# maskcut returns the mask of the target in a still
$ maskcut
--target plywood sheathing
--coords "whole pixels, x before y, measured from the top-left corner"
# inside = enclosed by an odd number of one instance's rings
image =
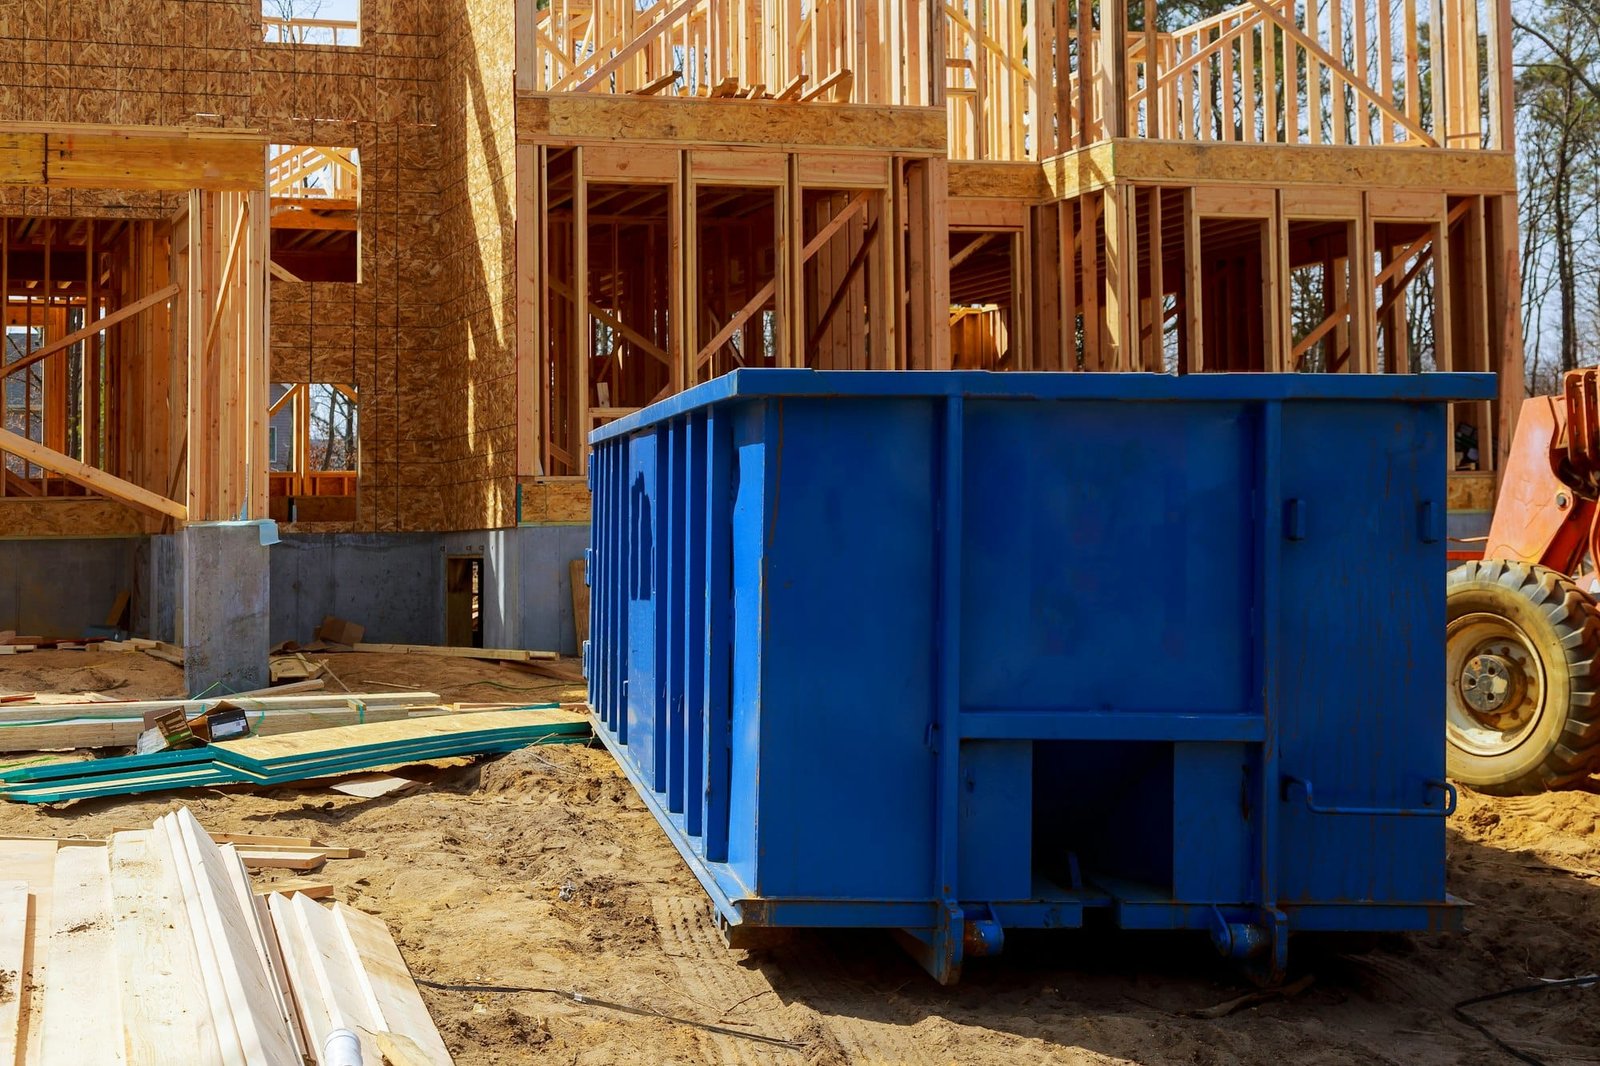
[[[515,351],[515,196],[514,5],[503,0],[441,0],[433,16],[440,31],[440,263],[446,283],[438,318],[442,333],[460,346],[436,373],[440,402],[431,424],[438,435],[430,442],[439,461],[438,497],[445,529],[466,529],[508,525],[515,521],[516,380]]]
[[[362,195],[357,218],[360,236],[361,278],[359,284],[272,282],[272,381],[354,383],[360,395],[360,450],[359,513],[355,523],[319,524],[321,530],[403,531],[446,528],[435,428],[445,390],[443,366],[462,356],[441,325],[445,278],[438,239],[440,183],[435,165],[439,156],[437,36],[418,31],[436,24],[427,4],[406,0],[366,7],[360,48],[257,46],[252,111],[273,142],[356,148],[361,166]],[[481,516],[468,529],[488,524]]]

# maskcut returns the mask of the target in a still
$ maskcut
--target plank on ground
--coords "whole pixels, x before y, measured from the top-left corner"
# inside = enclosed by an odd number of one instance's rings
[[[0,868],[4,869],[7,880],[26,884],[30,889],[31,906],[27,919],[27,939],[23,971],[23,1017],[17,1036],[18,1049],[27,1063],[41,1062],[42,1031],[38,1023],[39,1009],[43,1002],[43,990],[49,967],[49,943],[53,905],[54,867],[59,848],[51,841],[15,841],[0,846]]]
[[[439,656],[491,660],[523,661],[534,659],[559,659],[559,653],[550,651],[519,649],[503,649],[445,646],[393,644],[357,643],[351,646],[357,652]]]
[[[34,751],[133,746],[144,727],[142,717],[93,717],[36,725],[6,723],[0,730],[0,752]],[[372,722],[391,721],[450,713],[442,708],[398,706],[394,707],[370,707],[359,710],[344,708],[263,711],[246,710],[249,726],[259,735],[274,735]]]
[[[199,892],[195,866],[189,857],[183,835],[175,830],[173,814],[156,820],[151,839],[176,888],[174,910],[181,913],[192,943],[200,974],[196,997],[211,1014],[220,1052],[219,1062],[226,1066],[247,1066],[246,1054],[237,1024],[233,1019],[222,977],[224,945],[216,939]]]
[[[228,881],[256,948],[258,958],[271,984],[279,1011],[279,1016],[294,1043],[298,1061],[305,1061],[304,1035],[292,998],[280,948],[271,929],[271,923],[265,900],[253,892],[250,878],[233,844],[223,844],[218,849]],[[203,847],[202,838],[196,834],[197,847]]]
[[[28,920],[31,910],[29,887],[25,882],[8,881],[0,883],[0,1064],[11,1066],[16,1063],[23,996],[28,933]]]
[[[126,1063],[117,966],[108,963],[115,957],[115,929],[111,911],[110,870],[105,848],[70,848],[61,850],[56,857],[48,951],[49,963],[43,987],[40,1062],[91,1063],[117,1066]]]
[[[331,910],[344,932],[346,941],[359,962],[358,971],[371,1001],[376,1004],[383,1030],[403,1036],[427,1057],[425,1061],[436,1066],[450,1066],[452,1059],[430,1015],[411,974],[385,923],[378,918],[336,902]]]
[[[171,853],[189,866],[195,891],[187,896],[191,916],[198,906],[213,948],[227,964],[220,967],[227,1007],[231,1012],[246,1059],[253,1063],[293,1063],[298,1053],[285,1026],[270,971],[258,953],[250,928],[253,912],[242,905],[230,881],[224,854],[214,845],[185,807],[160,819],[173,842]]]
[[[283,947],[285,959],[308,1032],[324,1035],[342,1027],[356,1033],[360,1039],[364,1062],[382,1062],[373,1034],[383,1027],[376,1003],[371,1000],[357,971],[359,963],[343,936],[341,927],[331,913],[308,898],[275,895],[268,897],[269,910]],[[313,1038],[313,1052],[321,1055],[320,1038]]]
[[[275,893],[287,896],[304,895],[311,899],[319,900],[329,898],[333,895],[334,888],[330,883],[301,878],[291,878],[266,884],[254,885],[252,891],[263,899]]]
[[[129,1066],[157,1066],[170,1060],[173,1047],[188,1049],[196,1062],[220,1062],[222,1056],[211,1010],[206,1001],[200,969],[176,875],[161,859],[161,851],[147,831],[115,832],[108,846],[117,959],[135,961],[135,965],[120,964],[118,972],[122,1017],[130,1021],[125,1036]]]

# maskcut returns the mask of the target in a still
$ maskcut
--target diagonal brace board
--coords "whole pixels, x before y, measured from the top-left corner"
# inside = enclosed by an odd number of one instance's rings
[[[71,481],[146,513],[186,521],[188,511],[185,505],[150,491],[8,430],[0,429],[0,451],[18,456],[36,465],[59,474]]]
[[[1438,142],[1418,124],[1396,108],[1392,102],[1377,93],[1361,79],[1357,78],[1349,69],[1281,12],[1262,0],[1251,0],[1252,4],[1270,20],[1279,26],[1285,35],[1303,48],[1329,70],[1332,75],[1347,83],[1356,94],[1367,99],[1386,116],[1416,136],[1429,147],[1439,147]]]
[[[131,304],[116,310],[80,329],[42,347],[0,369],[0,378],[16,373],[41,361],[56,353],[93,336],[149,308],[168,300],[180,291],[180,285],[171,284]]]
[[[712,339],[694,358],[693,367],[696,371],[754,315],[776,293],[776,278],[765,284],[718,332]],[[802,265],[807,262],[851,219],[866,206],[872,192],[864,190],[855,194],[847,205],[803,247],[800,259]]]

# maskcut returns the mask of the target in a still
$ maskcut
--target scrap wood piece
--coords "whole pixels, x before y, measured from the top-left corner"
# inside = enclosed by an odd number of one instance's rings
[[[523,662],[504,662],[500,665],[533,673],[543,677],[575,684],[583,684],[585,679],[582,673],[582,667],[578,663],[561,660],[532,660]]]
[[[244,834],[210,833],[212,840],[219,844],[232,844],[242,849],[255,848],[291,848],[317,851],[327,857],[344,859],[361,857],[366,853],[360,849],[327,844],[313,838]]]
[[[324,690],[327,684],[320,676],[279,685],[275,684],[264,688],[248,690],[233,694],[230,699],[248,698],[261,696],[284,695]]]
[[[335,890],[330,883],[304,878],[290,878],[267,883],[254,885],[252,890],[255,895],[265,898],[275,893],[289,896],[299,894],[315,900],[330,898]]]
[[[330,615],[324,617],[315,634],[316,640],[334,644],[353,645],[361,641],[365,633],[364,626]]]
[[[395,795],[401,795],[419,788],[422,783],[414,779],[374,772],[353,775],[331,782],[328,786],[331,790],[359,798],[372,799]]]
[[[161,661],[180,667],[185,665],[184,653],[182,648],[161,641],[157,647],[146,647],[140,649],[144,654]]]
[[[105,624],[107,627],[120,628],[123,619],[128,610],[131,597],[131,590],[123,589],[116,598],[113,605],[107,613]]]
[[[445,656],[476,659],[514,661],[547,660],[560,659],[559,653],[551,651],[402,644],[357,643],[351,646],[355,652]]]

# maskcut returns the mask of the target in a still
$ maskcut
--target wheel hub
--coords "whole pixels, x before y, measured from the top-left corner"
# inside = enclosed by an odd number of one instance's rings
[[[1478,713],[1496,713],[1505,706],[1513,688],[1513,671],[1517,668],[1506,658],[1491,652],[1483,652],[1470,658],[1463,669],[1460,682],[1463,699]]]
[[[1475,754],[1488,756],[1506,753],[1524,742],[1539,718],[1544,695],[1543,668],[1526,633],[1508,619],[1486,612],[1456,618],[1447,629],[1447,656],[1450,672],[1447,731],[1452,743]]]

